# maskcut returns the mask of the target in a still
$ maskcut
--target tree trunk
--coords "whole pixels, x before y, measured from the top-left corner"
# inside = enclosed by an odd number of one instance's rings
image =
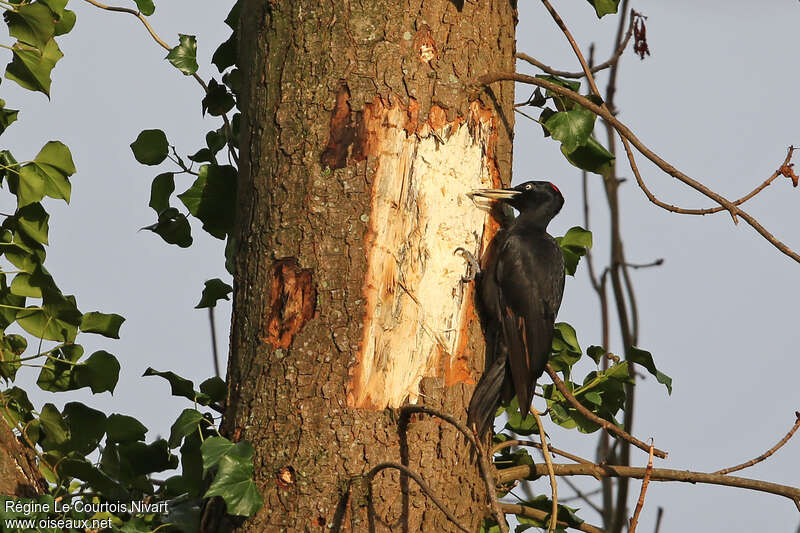
[[[473,285],[460,282],[468,266],[455,249],[459,246],[479,255],[494,229],[464,193],[475,188],[495,186],[510,179],[513,118],[513,83],[494,84],[493,91],[469,90],[471,80],[489,71],[513,71],[516,12],[514,1],[401,0],[340,1],[295,0],[244,0],[240,33],[240,64],[243,72],[241,142],[234,305],[226,430],[233,439],[247,438],[256,448],[256,479],[266,503],[257,516],[242,526],[241,531],[387,531],[386,523],[397,523],[392,531],[458,531],[415,483],[391,468],[376,475],[372,492],[376,518],[369,518],[366,473],[377,464],[388,461],[404,464],[419,474],[463,526],[474,532],[486,511],[486,491],[468,443],[450,424],[431,416],[399,417],[395,409],[406,403],[422,403],[464,421],[472,387],[483,366],[483,342],[473,303]]]

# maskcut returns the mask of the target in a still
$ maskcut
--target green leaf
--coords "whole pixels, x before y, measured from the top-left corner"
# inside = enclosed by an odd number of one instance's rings
[[[226,25],[230,28],[235,32],[237,31],[240,17],[241,5],[241,1],[237,0],[234,4],[232,8],[224,21]]]
[[[25,297],[12,294],[6,283],[5,274],[0,274],[0,330],[4,330],[17,319],[17,315],[21,311],[17,308],[25,306]],[[8,256],[8,251],[5,255]]]
[[[172,48],[166,57],[173,65],[186,75],[192,75],[197,71],[198,67],[196,59],[196,53],[197,45],[195,36],[189,35],[179,34],[179,45]]]
[[[171,371],[161,372],[157,371],[150,367],[148,367],[142,377],[151,376],[158,376],[164,378],[169,382],[171,389],[171,395],[176,396],[183,397],[188,399],[194,401],[196,397],[196,393],[193,388],[193,382],[178,375]]]
[[[40,0],[38,1],[50,8],[53,13],[55,17],[62,17],[68,0]],[[17,3],[16,1],[11,3]]]
[[[20,229],[26,235],[39,243],[48,244],[49,222],[49,216],[40,203],[36,202],[25,206],[21,208],[17,211],[17,215]]]
[[[223,84],[219,84],[216,80],[212,78],[209,83],[207,92],[201,103],[203,115],[207,112],[213,116],[219,116],[223,115],[233,108],[235,104],[234,98]]]
[[[560,245],[564,259],[566,273],[574,277],[580,258],[586,254],[592,245],[592,233],[580,227],[576,226],[568,231],[563,237],[557,237],[555,241]]]
[[[199,432],[193,432],[186,437],[183,444],[180,449],[181,457],[182,477],[184,478],[185,486],[188,487],[190,497],[197,498],[202,494],[203,478],[203,462],[201,452],[201,440]]]
[[[221,149],[225,147],[227,139],[224,133],[224,129],[217,131],[210,131],[205,135],[206,143],[210,151],[214,154],[218,153]]]
[[[43,3],[37,2],[18,6],[15,10],[6,10],[4,16],[10,35],[22,42],[41,50],[55,35],[55,14]]]
[[[204,394],[208,396],[211,402],[221,402],[225,399],[227,392],[227,387],[225,383],[221,378],[214,376],[203,381],[200,385],[200,391]]]
[[[206,148],[201,148],[194,154],[187,157],[192,161],[200,163],[204,162],[208,162],[216,164],[216,161],[210,149]]]
[[[237,171],[233,166],[204,165],[199,168],[199,175],[191,187],[178,197],[192,214],[203,222],[203,229],[216,238],[223,239],[233,228],[236,194]]]
[[[187,408],[182,411],[178,418],[171,427],[169,441],[170,448],[174,448],[181,444],[184,437],[197,429],[204,420],[203,415],[196,410]]]
[[[163,162],[168,155],[169,147],[166,135],[161,129],[151,129],[140,132],[135,141],[130,144],[134,156],[139,163],[146,165],[157,165]]]
[[[96,333],[110,338],[119,339],[119,330],[125,318],[117,314],[106,314],[98,312],[90,312],[82,315],[80,326],[81,331],[88,333]]]
[[[148,430],[143,424],[134,418],[129,416],[117,414],[111,414],[107,420],[107,441],[117,443],[135,441],[143,441]]]
[[[599,19],[607,14],[613,14],[617,13],[618,8],[619,0],[587,0],[594,8]]]
[[[194,308],[204,308],[215,307],[218,300],[222,299],[229,300],[228,294],[229,294],[234,290],[231,286],[223,282],[218,277],[205,282],[205,286],[202,293],[200,302]]]
[[[14,334],[0,336],[0,377],[9,380],[13,381],[16,373],[22,363],[19,359],[27,347],[27,340],[22,336]]]
[[[549,359],[549,362],[555,371],[565,372],[565,375],[569,375],[571,367],[579,360],[582,353],[574,328],[569,324],[562,322],[554,324],[554,333],[551,348],[552,352]]]
[[[105,351],[101,350],[93,353],[84,363],[77,365],[73,371],[74,378],[77,388],[89,386],[93,394],[97,394],[107,391],[113,394],[115,388],[119,378],[120,365],[116,357]]]
[[[666,387],[670,396],[672,391],[672,379],[668,376],[657,369],[655,365],[651,354],[648,352],[632,346],[627,356],[627,359],[646,368],[650,374],[656,377],[657,381]]]
[[[69,458],[58,463],[58,471],[61,476],[72,477],[79,479],[87,483],[98,491],[102,493],[103,497],[111,501],[127,501],[131,498],[124,489],[116,482],[85,459],[77,459]]]
[[[55,29],[55,36],[59,36],[70,32],[73,28],[76,22],[76,16],[74,12],[70,10],[65,9],[60,19],[56,22]]]
[[[237,36],[234,32],[230,37],[217,48],[212,57],[212,63],[217,67],[219,72],[221,73],[231,66],[235,65],[237,52]]]
[[[229,453],[220,459],[216,476],[204,497],[221,496],[225,502],[227,513],[234,515],[247,516],[253,515],[262,505],[262,499],[253,480],[252,447],[250,456],[239,456]]]
[[[577,105],[574,109],[567,111],[562,111],[554,114],[547,119],[543,124],[551,134],[554,139],[561,141],[563,150],[571,153],[580,146],[585,145],[593,130],[595,119],[594,113]]]
[[[235,445],[233,442],[226,438],[218,436],[213,436],[206,439],[201,446],[202,461],[204,474],[217,465],[222,457],[226,455]]]
[[[520,410],[517,396],[514,396],[505,409],[508,415],[508,419],[505,428],[510,430],[520,435],[530,435],[538,432],[538,426],[535,418],[526,411],[525,417]]]
[[[587,348],[587,355],[593,359],[598,366],[602,358],[606,355],[606,351],[600,346],[592,345]]]
[[[580,146],[571,152],[567,151],[562,144],[561,151],[569,162],[578,168],[604,176],[611,170],[611,163],[615,157],[599,143],[594,138],[590,137],[587,141],[585,145]]]
[[[5,101],[0,98],[0,134],[2,134],[11,124],[17,120],[18,116],[18,110],[14,110],[5,108]],[[6,171],[4,168],[0,173],[0,182],[2,178]],[[0,162],[0,163],[5,164],[8,166],[6,162]]]
[[[82,356],[84,351],[82,346],[74,344],[66,344],[53,351],[45,361],[37,380],[37,385],[43,390],[54,392],[61,392],[80,388],[74,382],[73,371],[76,366],[75,364]]]
[[[51,72],[55,65],[63,56],[55,40],[51,39],[42,50],[17,42],[11,47],[13,55],[12,61],[7,66],[5,74],[7,78],[16,82],[24,88],[34,91],[42,92],[49,97],[51,82]]]
[[[18,197],[18,206],[22,207],[39,201],[45,196],[64,200],[69,203],[71,191],[71,186],[68,177],[76,172],[70,151],[64,144],[58,141],[50,141],[43,147],[32,162],[21,167],[18,175],[9,176],[9,181],[13,186],[13,191]]]
[[[18,273],[13,280],[10,289],[11,293],[20,296],[36,298],[42,298],[42,291],[40,287],[31,284],[31,274],[25,273]]]
[[[106,430],[106,417],[103,412],[90,408],[79,402],[69,402],[64,407],[63,414],[70,436],[68,445],[69,449],[75,451],[81,455],[88,455],[97,448]]]
[[[40,428],[43,434],[39,441],[44,451],[57,450],[67,441],[67,426],[60,413],[56,407],[51,403],[47,403],[42,408],[39,418]]]
[[[33,406],[24,390],[16,386],[3,391],[0,395],[4,409],[0,412],[11,426],[21,423],[25,424],[27,422],[33,420]]]
[[[152,0],[134,0],[136,4],[138,9],[142,15],[149,16],[153,14],[155,10],[154,4]]]
[[[158,214],[169,208],[169,199],[174,190],[174,173],[162,173],[155,177],[151,186],[151,192],[149,206]]]
[[[159,439],[149,445],[142,442],[128,442],[119,444],[119,452],[121,463],[127,465],[130,470],[127,474],[131,478],[156,472],[177,468],[178,464],[178,458],[170,452],[167,442],[163,439]]]
[[[23,329],[35,337],[50,340],[61,342],[73,342],[78,332],[78,325],[71,320],[65,320],[61,319],[55,314],[47,309],[40,309],[33,307],[29,307],[22,311],[18,311],[17,316],[17,322]]]
[[[175,244],[183,248],[190,247],[193,241],[191,235],[191,231],[189,223],[186,217],[175,208],[170,207],[159,213],[157,223],[140,228],[151,231],[161,236],[164,241],[170,244]]]

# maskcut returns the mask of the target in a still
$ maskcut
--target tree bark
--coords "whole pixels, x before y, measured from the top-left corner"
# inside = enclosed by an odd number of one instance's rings
[[[483,367],[483,342],[473,302],[473,285],[460,282],[467,263],[453,251],[460,246],[478,255],[495,230],[483,211],[476,209],[465,193],[474,188],[495,186],[510,180],[513,119],[513,83],[494,84],[494,90],[470,94],[466,87],[479,74],[514,69],[516,10],[514,1],[388,0],[321,2],[314,0],[245,0],[242,9],[239,63],[243,73],[234,311],[228,378],[231,386],[223,428],[235,440],[247,438],[256,448],[256,480],[266,503],[258,515],[241,526],[240,531],[388,531],[384,523],[396,523],[395,531],[458,531],[412,480],[390,468],[376,475],[371,496],[377,518],[369,519],[365,473],[381,462],[400,462],[419,474],[464,527],[474,532],[486,512],[487,495],[469,444],[452,426],[431,416],[398,417],[395,409],[406,403],[422,403],[464,421],[472,387]]]

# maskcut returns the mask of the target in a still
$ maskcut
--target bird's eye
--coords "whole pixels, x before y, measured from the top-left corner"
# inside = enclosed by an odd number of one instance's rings
[[[525,187],[526,190],[530,190],[532,187],[532,185],[531,184],[527,184]]]

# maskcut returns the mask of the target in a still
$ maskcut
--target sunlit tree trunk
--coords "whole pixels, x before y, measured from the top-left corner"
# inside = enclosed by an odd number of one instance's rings
[[[396,408],[408,403],[420,403],[464,420],[472,386],[483,363],[483,342],[473,303],[473,285],[460,282],[467,263],[453,251],[459,246],[478,254],[491,237],[492,226],[464,193],[510,180],[513,83],[494,84],[493,91],[470,89],[473,78],[491,71],[513,71],[516,9],[510,0],[465,1],[433,0],[308,1],[244,0],[239,60],[243,73],[240,171],[234,313],[225,432],[234,439],[247,438],[256,448],[256,479],[266,503],[257,516],[240,527],[242,531],[369,531],[364,474],[382,461],[401,463],[418,473],[464,526],[475,531],[487,509],[485,488],[468,443],[452,426],[431,416],[399,417]],[[393,531],[457,531],[414,482],[394,470],[383,470],[374,482],[375,531],[388,530],[381,521],[397,524]]]

